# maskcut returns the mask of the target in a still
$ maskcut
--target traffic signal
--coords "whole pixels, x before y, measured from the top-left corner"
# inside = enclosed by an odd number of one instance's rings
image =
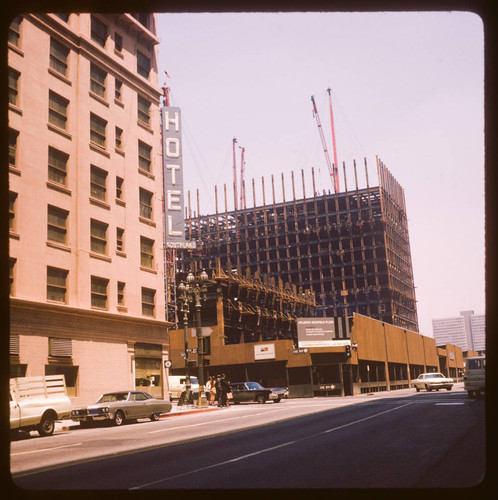
[[[349,358],[351,357],[351,347],[348,345],[345,346],[346,357]]]

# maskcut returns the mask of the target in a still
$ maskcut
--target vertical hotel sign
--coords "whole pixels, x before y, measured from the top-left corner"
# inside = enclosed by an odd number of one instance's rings
[[[163,147],[163,158],[165,209],[165,232],[166,248],[195,248],[195,241],[185,241],[185,235],[184,206],[183,183],[183,166],[181,132],[181,112],[179,107],[168,107],[164,106],[162,109]]]

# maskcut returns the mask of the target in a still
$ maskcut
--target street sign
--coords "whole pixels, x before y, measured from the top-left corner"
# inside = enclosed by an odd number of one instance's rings
[[[189,353],[196,353],[198,352],[197,348],[188,348],[187,351]]]
[[[308,349],[306,348],[294,348],[293,350],[293,354],[304,354],[308,352]]]

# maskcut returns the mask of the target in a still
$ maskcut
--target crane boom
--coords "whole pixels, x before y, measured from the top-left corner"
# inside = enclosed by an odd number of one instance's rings
[[[325,155],[326,161],[332,181],[336,192],[338,191],[338,187],[336,181],[336,174],[337,168],[334,168],[331,162],[328,151],[319,115],[315,101],[314,96],[311,96],[313,106],[313,110],[314,114],[317,124]]]
[[[331,124],[331,129],[333,149],[334,163],[335,168],[334,169],[334,173],[335,189],[337,193],[339,191],[338,172],[338,165],[336,145],[335,132],[334,126],[333,111],[331,93],[331,88],[328,88],[327,90],[329,97],[330,118]]]

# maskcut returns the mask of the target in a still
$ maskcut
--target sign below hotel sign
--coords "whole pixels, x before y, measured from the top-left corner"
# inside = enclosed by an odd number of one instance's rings
[[[335,329],[334,318],[297,318],[298,347],[325,347],[337,345],[334,339],[335,335]]]
[[[254,346],[254,356],[255,360],[275,359],[275,344],[258,344]]]
[[[165,232],[165,238],[166,248],[195,248],[195,242],[185,242],[184,204],[183,181],[183,163],[181,133],[181,113],[180,108],[163,106],[162,111],[163,166],[164,188]]]

